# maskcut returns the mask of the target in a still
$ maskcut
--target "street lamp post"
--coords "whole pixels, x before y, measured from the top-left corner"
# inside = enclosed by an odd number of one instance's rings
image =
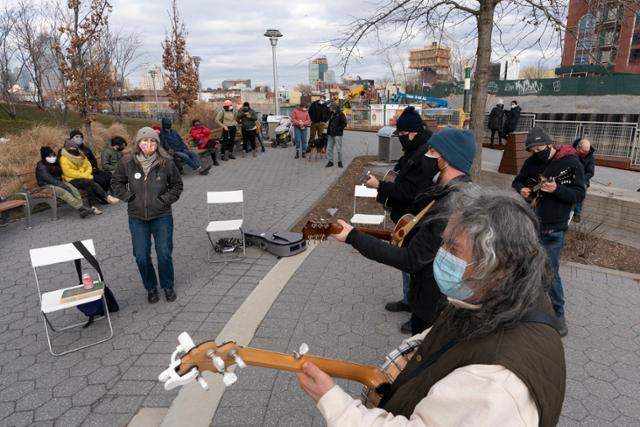
[[[269,29],[265,32],[264,36],[269,38],[272,48],[272,59],[273,67],[274,87],[275,109],[275,115],[280,115],[279,95],[278,90],[277,60],[276,57],[276,49],[277,43],[279,38],[283,36],[279,30],[275,29]]]
[[[152,80],[152,84],[155,96],[156,110],[156,117],[159,117],[160,113],[159,108],[159,103],[158,99],[157,90],[155,82],[155,78],[157,74],[157,70],[153,69],[149,71],[149,75],[151,76]]]
[[[194,64],[196,68],[196,72],[198,80],[198,89],[199,91],[201,87],[200,80],[199,70],[199,66],[201,62],[201,57],[197,56],[194,56],[193,59]]]

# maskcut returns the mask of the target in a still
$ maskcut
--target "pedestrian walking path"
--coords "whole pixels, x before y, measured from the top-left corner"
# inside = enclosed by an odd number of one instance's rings
[[[103,215],[80,220],[76,213],[64,207],[60,221],[49,222],[48,211],[34,216],[34,228],[24,231],[22,220],[0,229],[0,396],[0,426],[45,425],[88,425],[125,426],[141,407],[169,407],[178,391],[166,392],[157,381],[158,372],[165,369],[179,332],[190,331],[196,341],[214,338],[256,285],[278,261],[275,257],[256,248],[249,248],[246,260],[225,265],[207,262],[206,211],[206,191],[244,189],[246,227],[252,229],[288,230],[322,196],[344,169],[324,168],[325,161],[293,160],[294,150],[279,148],[251,157],[224,162],[207,176],[185,175],[185,191],[174,209],[174,255],[177,301],[169,304],[163,301],[149,306],[133,259],[125,205],[106,206]],[[32,248],[71,242],[89,238],[94,239],[98,258],[108,283],[120,303],[120,312],[113,315],[114,337],[111,341],[59,358],[50,355],[47,348],[28,251]],[[374,149],[371,143],[345,143],[345,162]],[[72,281],[76,272],[71,263],[66,269],[56,269],[51,272]],[[100,322],[82,333],[87,334],[99,333],[104,326]],[[72,333],[57,342],[63,344],[78,337]]]

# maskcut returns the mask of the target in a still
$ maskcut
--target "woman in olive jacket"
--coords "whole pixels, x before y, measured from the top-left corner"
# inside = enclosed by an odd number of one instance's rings
[[[112,179],[112,191],[115,197],[128,202],[129,227],[131,233],[134,256],[145,288],[148,292],[148,302],[153,304],[158,301],[158,282],[151,258],[151,235],[154,239],[158,264],[160,285],[164,290],[166,301],[173,301],[177,298],[174,289],[174,272],[172,258],[173,240],[173,221],[171,205],[178,200],[183,189],[183,184],[179,173],[170,155],[159,146],[159,137],[151,127],[144,127],[139,130],[136,136],[136,144],[133,153],[124,157],[118,164]]]

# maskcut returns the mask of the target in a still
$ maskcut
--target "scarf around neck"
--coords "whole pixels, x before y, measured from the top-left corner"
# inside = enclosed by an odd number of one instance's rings
[[[136,158],[140,163],[143,169],[145,176],[146,177],[151,169],[158,160],[158,156],[156,152],[151,155],[152,156],[146,157],[141,153],[137,154]]]

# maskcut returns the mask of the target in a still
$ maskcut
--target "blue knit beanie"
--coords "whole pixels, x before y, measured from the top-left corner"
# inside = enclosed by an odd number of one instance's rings
[[[476,144],[474,135],[471,131],[462,129],[446,128],[432,135],[428,142],[430,146],[434,149],[452,166],[468,175],[470,174],[471,167],[475,157],[476,151]]]
[[[408,106],[410,107],[405,108],[397,120],[396,127],[397,131],[413,132],[417,132],[419,133],[424,131],[424,127],[422,119],[420,115],[413,106]]]

